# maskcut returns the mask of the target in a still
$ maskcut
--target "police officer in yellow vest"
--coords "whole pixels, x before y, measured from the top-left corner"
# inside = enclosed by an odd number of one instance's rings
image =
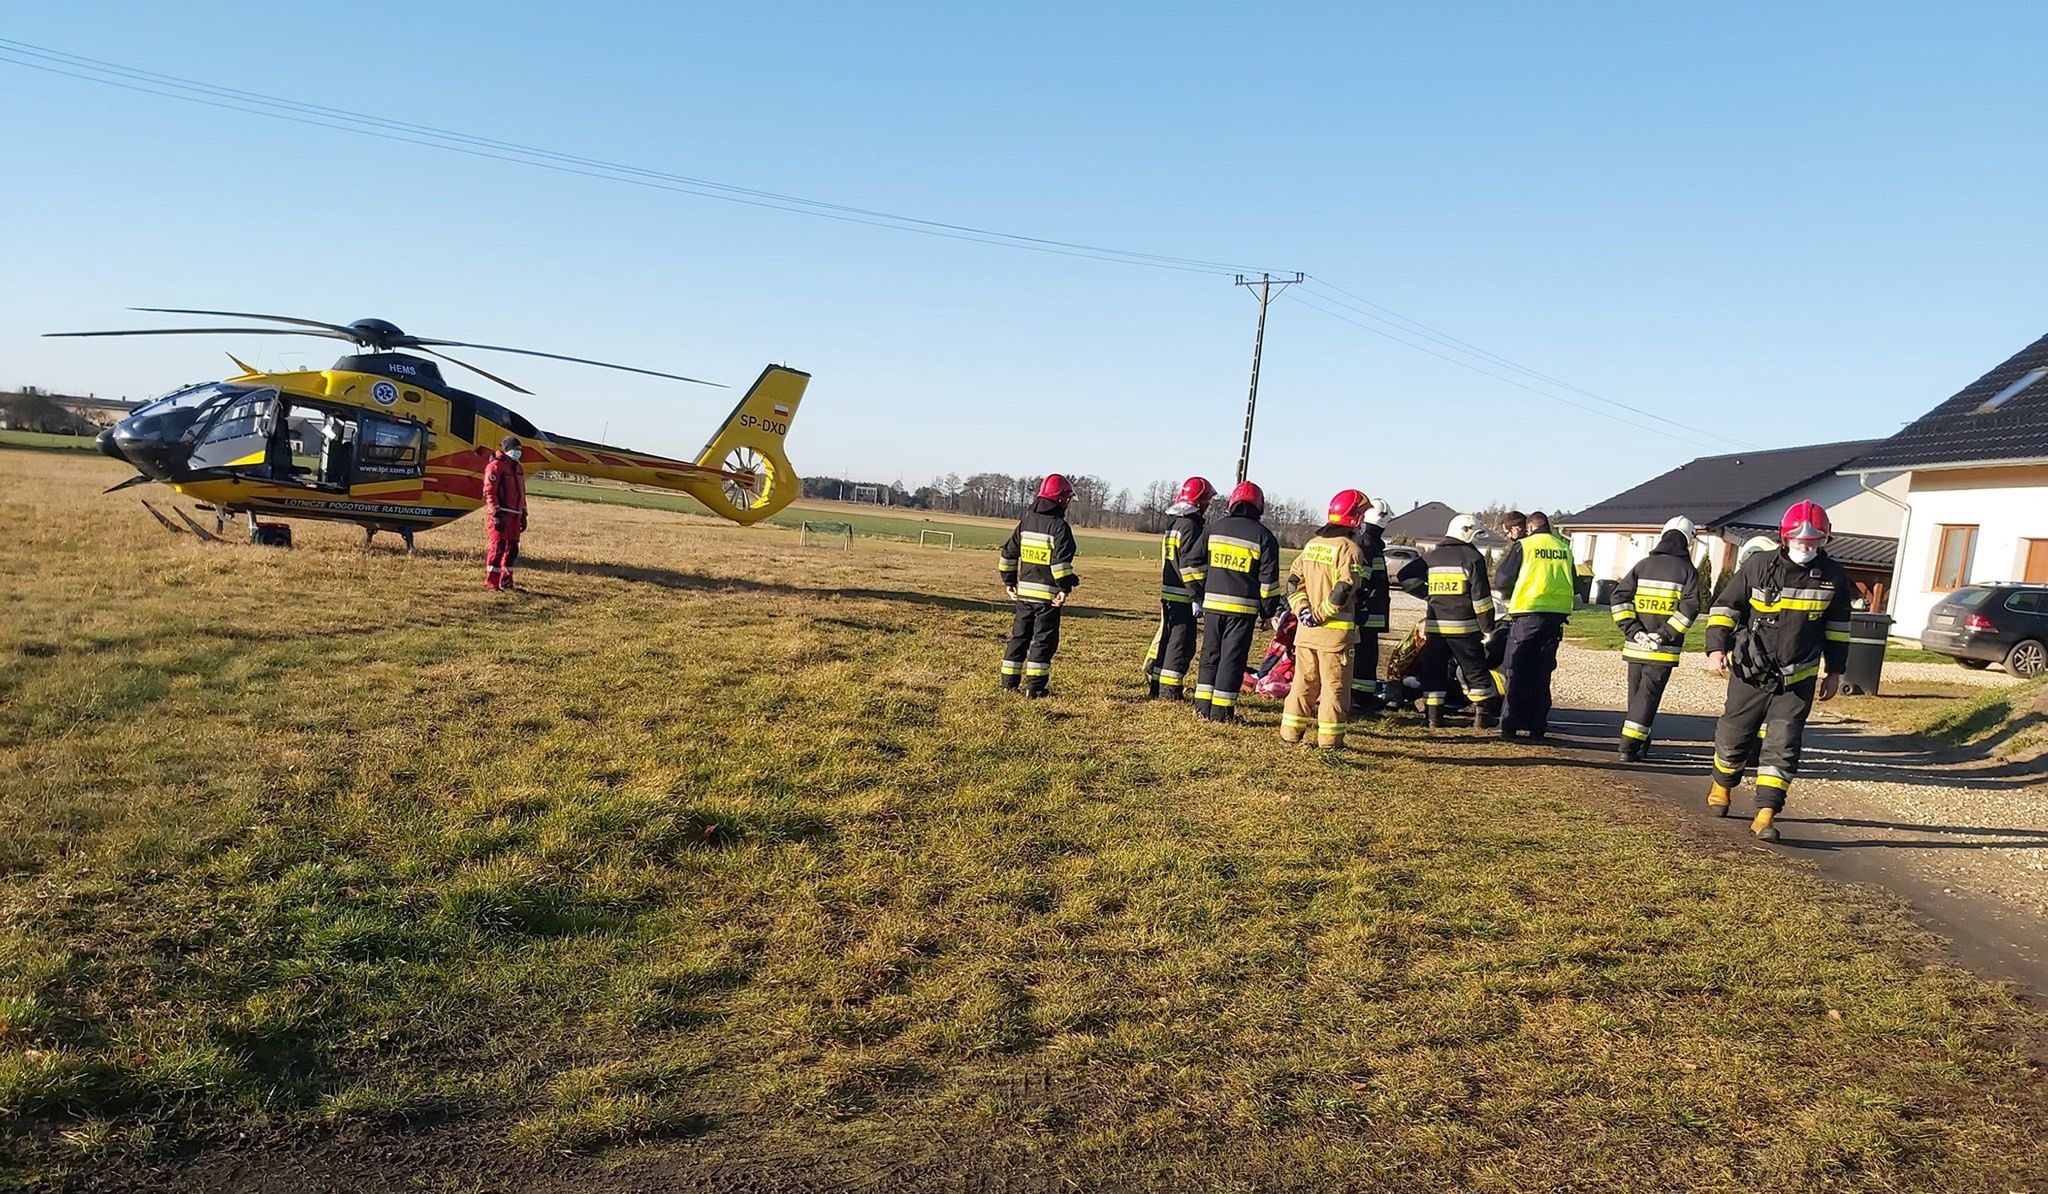
[[[1325,749],[1342,748],[1350,714],[1352,653],[1359,636],[1356,608],[1363,576],[1360,552],[1353,536],[1370,502],[1363,492],[1351,488],[1334,495],[1328,507],[1328,523],[1313,536],[1298,555],[1288,575],[1288,604],[1299,620],[1295,636],[1295,671],[1284,708],[1280,734],[1289,743],[1302,742],[1311,726],[1315,731],[1314,746]]]
[[[1494,589],[1503,597],[1511,621],[1503,669],[1506,683],[1505,703],[1499,727],[1503,739],[1525,731],[1534,741],[1546,737],[1551,706],[1551,679],[1566,622],[1575,604],[1576,567],[1569,542],[1551,531],[1547,515],[1539,511],[1527,516],[1527,534],[1510,545],[1494,576]]]

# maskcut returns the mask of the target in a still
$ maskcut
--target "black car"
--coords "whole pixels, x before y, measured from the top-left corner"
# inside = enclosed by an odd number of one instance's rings
[[[2000,662],[2015,676],[2032,677],[2048,669],[2048,586],[2012,584],[1972,585],[1956,590],[1933,608],[1920,640],[1925,649],[1954,657],[1966,667],[1981,668]]]

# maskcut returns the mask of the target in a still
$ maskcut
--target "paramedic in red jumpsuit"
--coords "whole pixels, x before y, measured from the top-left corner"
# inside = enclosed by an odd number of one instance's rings
[[[487,588],[498,591],[510,591],[513,587],[513,572],[520,538],[528,523],[523,473],[519,462],[522,452],[518,437],[509,435],[502,441],[500,450],[492,455],[484,471],[483,493],[488,529]]]

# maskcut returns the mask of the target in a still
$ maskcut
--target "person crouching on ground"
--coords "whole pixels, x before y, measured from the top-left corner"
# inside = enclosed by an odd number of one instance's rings
[[[1295,675],[1284,707],[1280,735],[1288,743],[1303,742],[1310,727],[1315,728],[1314,746],[1325,749],[1342,748],[1350,716],[1352,653],[1359,636],[1356,608],[1364,572],[1354,535],[1369,501],[1363,492],[1349,488],[1333,496],[1328,507],[1328,521],[1300,551],[1287,577],[1288,603],[1299,623],[1295,637]]]
[[[1014,691],[1021,687],[1026,698],[1047,697],[1051,663],[1059,642],[1062,608],[1079,582],[1073,566],[1075,542],[1065,514],[1074,489],[1064,476],[1052,473],[1044,478],[1030,511],[1023,516],[999,552],[999,571],[1007,592],[1014,602],[1013,624],[1002,663],[1002,688]]]
[[[1427,602],[1422,628],[1422,653],[1415,666],[1424,683],[1426,725],[1431,729],[1440,728],[1454,671],[1473,707],[1473,725],[1480,730],[1493,728],[1500,710],[1500,687],[1487,664],[1483,639],[1494,628],[1495,612],[1484,555],[1472,544],[1481,529],[1475,516],[1460,513],[1450,521],[1444,541],[1403,568],[1396,580],[1406,592]]]
[[[483,493],[488,533],[487,588],[497,591],[512,591],[520,538],[527,527],[528,519],[523,473],[520,460],[524,452],[517,436],[507,435],[501,442],[500,450],[492,454],[484,470]]]

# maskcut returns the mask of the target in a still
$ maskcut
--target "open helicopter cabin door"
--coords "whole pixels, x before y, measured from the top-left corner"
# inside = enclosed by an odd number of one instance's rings
[[[290,464],[289,442],[280,438],[290,433],[279,425],[285,421],[278,389],[259,389],[233,395],[202,433],[189,456],[189,467],[197,469],[224,469],[238,472],[263,473],[281,452],[285,464]]]

